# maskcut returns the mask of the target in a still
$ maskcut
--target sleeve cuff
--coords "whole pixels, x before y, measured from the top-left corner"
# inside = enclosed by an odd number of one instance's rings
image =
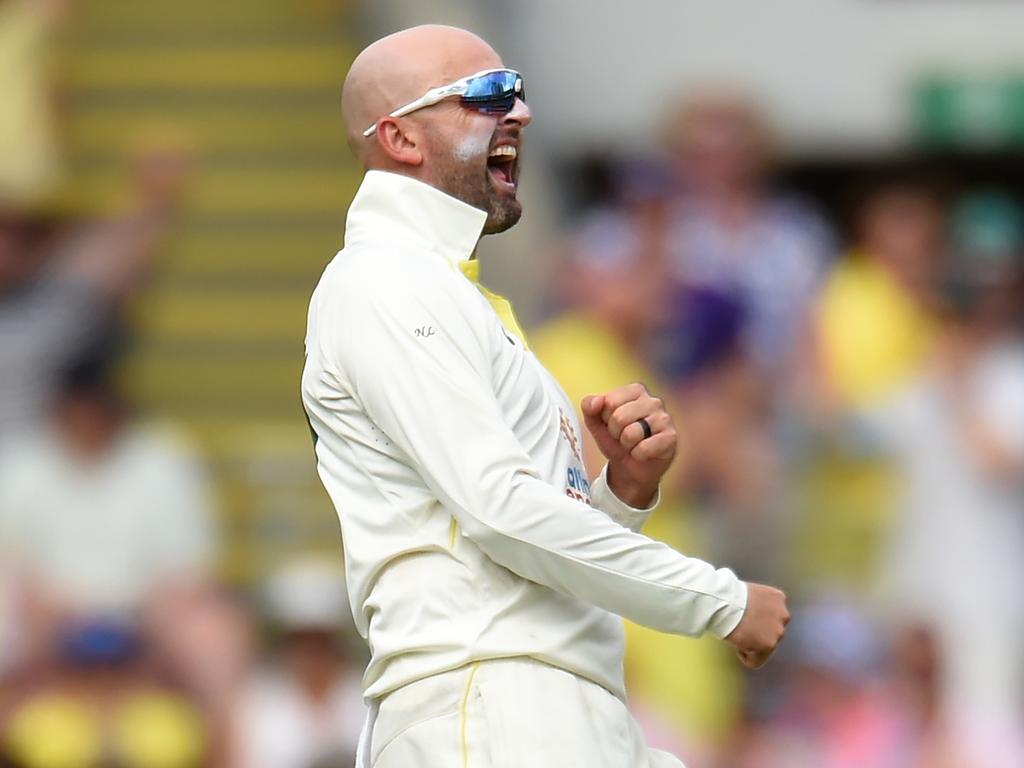
[[[590,495],[592,505],[606,514],[621,525],[634,531],[639,531],[660,502],[661,494],[659,487],[651,504],[646,508],[641,509],[630,506],[617,497],[609,487],[607,479],[608,466],[606,463],[600,474],[591,487]]]
[[[747,602],[747,584],[738,578],[729,569],[721,569],[727,572],[736,580],[728,602],[715,613],[708,625],[707,632],[720,639],[725,639],[735,630],[745,613]]]

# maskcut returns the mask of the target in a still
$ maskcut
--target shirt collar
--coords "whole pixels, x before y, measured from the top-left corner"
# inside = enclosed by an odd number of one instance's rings
[[[455,266],[470,258],[482,233],[487,217],[486,213],[416,179],[394,173],[372,170],[367,172],[348,211],[345,241],[347,245],[368,240],[403,241],[412,240],[430,247]]]

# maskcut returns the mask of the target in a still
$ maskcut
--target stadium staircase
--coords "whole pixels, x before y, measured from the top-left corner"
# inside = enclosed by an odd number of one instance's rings
[[[135,337],[124,374],[129,389],[144,409],[182,422],[209,459],[219,492],[227,547],[223,565],[225,578],[243,584],[259,579],[274,562],[298,549],[339,553],[336,517],[316,478],[311,446],[298,395],[306,305],[317,276],[341,243],[345,209],[358,183],[358,170],[347,154],[339,112],[340,83],[355,50],[350,7],[338,0],[86,0],[79,5],[62,61],[65,128],[71,177],[67,205],[80,211],[105,211],[116,207],[129,187],[125,158],[136,144],[164,139],[188,147],[192,166],[180,217],[158,260],[155,280],[134,305]]]

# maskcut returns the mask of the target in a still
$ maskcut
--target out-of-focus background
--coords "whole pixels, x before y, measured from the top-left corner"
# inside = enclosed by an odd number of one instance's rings
[[[0,0],[0,765],[34,768],[324,768],[350,765],[363,714],[358,684],[365,653],[351,629],[336,515],[318,482],[298,394],[306,303],[321,270],[342,243],[345,211],[361,176],[344,143],[338,100],[347,64],[370,39],[419,22],[442,21],[477,30],[525,75],[532,112],[522,187],[524,222],[481,248],[485,282],[512,297],[535,350],[575,399],[638,379],[672,403],[683,446],[648,532],[685,551],[788,589],[795,617],[783,647],[766,670],[746,674],[721,643],[679,639],[628,626],[627,670],[633,705],[653,744],[681,753],[691,768],[983,768],[1024,766],[1024,317],[1024,47],[1024,5],[1000,0],[780,0],[587,2],[356,0]]]

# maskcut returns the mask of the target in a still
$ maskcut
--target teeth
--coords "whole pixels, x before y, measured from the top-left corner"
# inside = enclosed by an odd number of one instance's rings
[[[490,153],[489,157],[507,157],[513,159],[517,158],[517,150],[514,146],[506,145],[497,147]]]

